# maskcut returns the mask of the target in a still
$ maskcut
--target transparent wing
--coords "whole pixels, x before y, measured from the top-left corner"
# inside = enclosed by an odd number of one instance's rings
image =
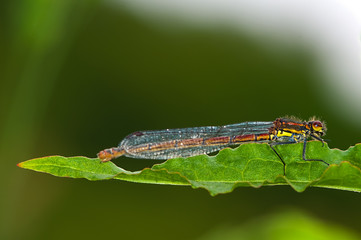
[[[220,126],[212,126],[172,129],[149,131],[141,131],[135,132],[127,136],[119,145],[120,148],[124,149],[128,157],[152,159],[166,159],[178,157],[186,157],[214,152],[233,144],[227,144],[221,143],[218,145],[206,145],[201,143],[210,138],[219,137],[228,137],[251,134],[268,133],[268,129],[273,126],[273,122],[245,122],[235,124]],[[177,142],[182,143],[182,141],[193,141],[195,144],[188,146],[175,143]],[[152,149],[149,147],[155,145],[162,145],[162,147],[157,150]],[[143,149],[140,152],[139,149]]]

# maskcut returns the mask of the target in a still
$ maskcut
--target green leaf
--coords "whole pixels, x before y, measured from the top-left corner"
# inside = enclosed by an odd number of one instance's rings
[[[306,240],[304,239],[311,240],[359,240],[360,236],[350,228],[330,222],[325,219],[318,219],[311,215],[302,211],[294,209],[278,209],[276,213],[259,216],[247,221],[241,225],[236,225],[232,224],[226,225],[216,226],[210,231],[197,240],[221,240],[225,239],[230,240],[236,240],[240,239],[245,240]]]
[[[69,157],[53,156],[34,159],[19,163],[20,167],[50,174],[61,177],[84,178],[91,180],[117,179],[131,182],[161,184],[182,185],[190,185],[194,188],[205,188],[213,195],[230,192],[237,187],[246,186],[259,187],[269,185],[289,185],[297,191],[302,192],[309,186],[361,192],[361,143],[344,151],[337,149],[329,149],[327,145],[323,146],[321,142],[312,141],[307,143],[307,158],[321,159],[330,164],[329,166],[322,162],[302,160],[302,154],[303,144],[278,145],[275,148],[285,162],[285,166],[268,145],[255,143],[244,144],[235,149],[226,148],[214,156],[201,155],[187,158],[177,158],[168,160],[160,164],[156,164],[149,168],[134,172],[127,171],[117,166],[113,162],[101,163],[99,159],[92,159],[84,157]]]

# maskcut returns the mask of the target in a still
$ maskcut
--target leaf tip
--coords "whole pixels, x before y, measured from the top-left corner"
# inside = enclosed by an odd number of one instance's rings
[[[34,159],[29,159],[31,160],[27,160],[19,163],[16,165],[21,168],[28,169],[28,165],[29,167],[28,163],[32,161]]]
[[[21,162],[17,164],[18,167],[23,168],[23,163],[25,162]]]

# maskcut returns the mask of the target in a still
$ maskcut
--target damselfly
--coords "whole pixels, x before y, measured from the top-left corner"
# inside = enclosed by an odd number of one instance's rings
[[[312,138],[324,142],[321,137],[325,134],[326,130],[325,124],[318,120],[314,119],[307,121],[302,121],[292,118],[278,118],[274,121],[266,122],[246,122],[221,126],[213,126],[186,128],[158,130],[150,131],[141,131],[135,132],[127,136],[117,147],[106,149],[98,153],[98,157],[104,162],[109,161],[120,156],[124,156],[133,158],[152,159],[167,159],[181,157],[186,157],[215,152],[227,147],[238,145],[251,142],[267,142],[280,160],[284,163],[278,152],[274,149],[274,145],[299,143],[297,142],[303,142],[303,147],[302,158],[306,161],[319,161],[330,165],[321,159],[306,159],[306,153],[307,139]]]

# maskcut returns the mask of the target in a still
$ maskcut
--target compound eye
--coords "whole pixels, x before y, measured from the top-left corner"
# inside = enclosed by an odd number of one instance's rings
[[[322,130],[323,125],[322,124],[320,121],[314,121],[312,124],[313,129],[317,132]]]

